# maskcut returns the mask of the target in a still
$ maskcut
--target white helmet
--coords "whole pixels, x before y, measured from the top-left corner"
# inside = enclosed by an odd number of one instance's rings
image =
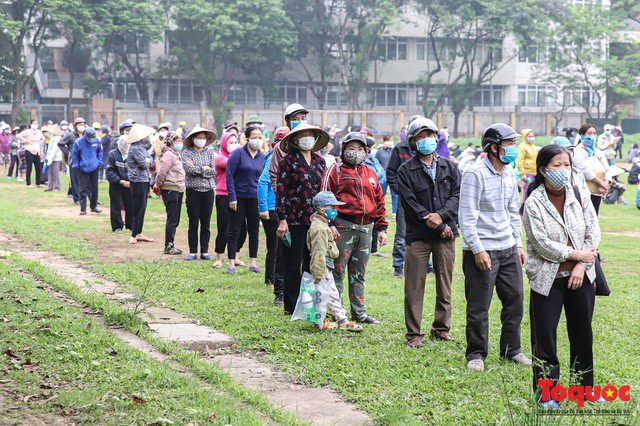
[[[297,103],[292,103],[294,104],[290,104],[285,110],[284,120],[289,120],[289,117],[294,114],[300,112],[304,112],[302,113],[308,114],[308,110],[303,106],[302,105]]]

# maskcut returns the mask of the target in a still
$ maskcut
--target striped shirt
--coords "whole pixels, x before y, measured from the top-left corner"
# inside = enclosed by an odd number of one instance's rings
[[[520,201],[514,173],[512,167],[504,167],[502,175],[497,172],[488,157],[467,169],[462,178],[460,193],[459,216],[459,223],[463,241],[463,249],[471,251],[475,254],[485,251],[495,251],[508,249],[514,246],[522,247],[521,232],[521,221],[519,213]]]

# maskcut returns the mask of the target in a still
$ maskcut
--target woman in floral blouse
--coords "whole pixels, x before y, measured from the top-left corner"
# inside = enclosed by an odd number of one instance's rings
[[[596,250],[600,240],[600,232],[596,214],[587,190],[570,184],[572,162],[568,152],[558,145],[547,145],[539,151],[536,162],[536,175],[528,190],[529,194],[523,208],[523,221],[525,226],[528,255],[525,266],[531,288],[530,299],[531,344],[533,354],[537,361],[534,365],[534,390],[540,396],[539,379],[550,379],[559,382],[559,362],[557,356],[557,327],[564,306],[570,345],[570,364],[575,371],[580,385],[592,386],[594,382],[593,369],[593,342],[591,325],[595,298],[595,272],[593,267],[597,254]],[[555,400],[543,401],[544,406],[556,408]]]
[[[330,136],[321,128],[303,123],[295,127],[281,142],[281,148],[287,155],[280,162],[277,178],[276,195],[276,209],[279,219],[277,235],[285,241],[283,245],[284,273],[284,310],[286,314],[291,314],[294,310],[299,292],[302,271],[309,271],[310,256],[306,242],[306,237],[310,226],[311,216],[315,211],[312,204],[313,197],[320,191],[323,174],[326,168],[324,159],[316,153],[326,145]],[[286,241],[290,238],[290,244]]]
[[[198,229],[200,226],[200,247],[201,259],[206,260],[214,259],[208,252],[210,237],[210,224],[214,201],[215,175],[214,152],[209,146],[217,139],[215,132],[199,127],[194,127],[184,141],[182,156],[182,160],[185,173],[186,199],[186,204],[189,222],[188,229],[188,241],[190,253],[184,260],[196,260],[198,251]]]

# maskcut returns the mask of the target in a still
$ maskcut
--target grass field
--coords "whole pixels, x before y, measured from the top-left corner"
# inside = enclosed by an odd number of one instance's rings
[[[3,179],[0,185],[0,229],[14,233],[49,250],[79,260],[89,267],[139,293],[150,302],[162,302],[238,339],[238,350],[262,350],[271,364],[294,375],[303,383],[329,386],[341,392],[345,398],[366,410],[378,424],[496,424],[534,424],[536,405],[531,403],[531,370],[499,360],[496,352],[500,331],[499,302],[496,296],[490,314],[490,351],[484,375],[466,370],[464,356],[465,299],[459,240],[454,273],[452,335],[458,343],[429,342],[421,349],[409,349],[404,345],[403,282],[393,277],[390,258],[372,258],[367,273],[367,306],[370,314],[381,320],[383,325],[367,327],[361,335],[321,333],[300,322],[292,322],[273,306],[271,290],[263,284],[263,277],[242,270],[233,278],[211,268],[211,262],[198,261],[189,263],[162,255],[164,208],[160,200],[150,199],[144,233],[156,238],[156,243],[132,247],[127,244],[128,235],[114,235],[109,230],[107,186],[101,183],[100,198],[104,204],[105,214],[79,217],[77,207],[62,194],[43,193]],[[610,420],[637,425],[640,381],[639,323],[640,289],[640,212],[634,207],[602,205],[600,216],[603,240],[599,250],[607,261],[604,265],[613,292],[610,298],[597,298],[594,320],[595,375],[597,384],[631,385],[632,401],[608,403],[605,408],[631,410],[632,417],[543,418],[551,424],[585,422],[597,424]],[[435,296],[433,275],[428,275],[423,327],[428,330],[432,320]],[[559,327],[558,345],[564,381],[568,378],[568,343],[563,319]],[[530,354],[528,300],[526,295],[521,344],[525,353]],[[186,247],[186,208],[178,232],[178,247]],[[164,262],[153,276],[147,289],[149,264],[160,259]],[[635,201],[636,187],[630,187],[625,197]],[[264,256],[264,237],[261,233],[261,264]],[[388,233],[392,242],[394,227],[393,222]],[[380,250],[390,256],[390,245]],[[562,407],[574,408],[573,402]]]

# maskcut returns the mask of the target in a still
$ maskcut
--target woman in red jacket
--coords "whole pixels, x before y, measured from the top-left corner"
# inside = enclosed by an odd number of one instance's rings
[[[342,296],[345,271],[348,267],[348,287],[352,320],[368,324],[380,324],[378,320],[367,315],[365,307],[365,271],[369,259],[373,229],[378,230],[379,245],[384,246],[387,242],[387,227],[384,195],[375,172],[363,163],[366,157],[367,144],[364,135],[358,132],[351,132],[345,138],[342,144],[341,162],[328,168],[323,179],[323,191],[332,191],[345,205],[338,207],[338,216],[330,223],[337,239],[337,244],[340,255],[335,261],[333,273],[337,288]]]

